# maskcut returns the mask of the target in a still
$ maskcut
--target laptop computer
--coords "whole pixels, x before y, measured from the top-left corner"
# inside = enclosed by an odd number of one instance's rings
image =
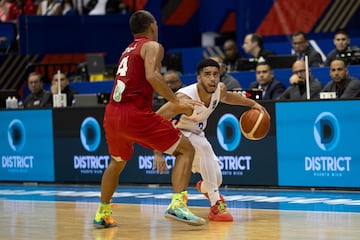
[[[106,71],[104,58],[102,55],[98,54],[88,54],[90,55],[86,55],[87,69],[89,75],[105,74],[105,70]]]
[[[74,97],[74,102],[72,106],[75,107],[89,107],[98,106],[98,95],[96,94],[75,94]]]
[[[238,60],[238,70],[241,71],[255,70],[258,63],[259,62],[255,61],[245,58],[242,58]]]
[[[266,60],[273,69],[290,68],[292,68],[293,63],[297,60],[297,56],[289,55],[276,55],[272,56],[268,56]]]

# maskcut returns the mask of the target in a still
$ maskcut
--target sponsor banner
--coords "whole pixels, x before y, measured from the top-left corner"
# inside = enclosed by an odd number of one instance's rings
[[[346,101],[336,100],[337,101],[298,102],[276,103],[278,153],[279,181],[279,186],[303,186],[326,187],[359,187],[358,174],[360,170],[360,154],[358,140],[360,134],[360,130],[358,120],[360,116],[359,107],[359,101],[354,101],[350,100]]]
[[[220,161],[220,165],[223,176],[223,185],[252,185],[277,186],[277,163],[275,127],[274,102],[265,102],[261,103],[265,106],[271,117],[271,127],[269,133],[265,138],[256,141],[246,139],[241,133],[239,124],[239,120],[242,113],[250,108],[247,107],[235,106],[224,104],[220,104],[209,119],[207,127],[205,131],[207,137],[212,145],[214,151]]]
[[[103,172],[108,166],[111,158],[108,154],[107,147],[102,126],[104,113],[104,107],[96,108],[58,108],[53,110],[54,128],[54,141],[55,163],[55,178],[57,182],[100,182]]]
[[[0,180],[11,181],[41,181],[50,182],[54,181],[54,166],[52,117],[51,110],[6,110],[0,112],[0,155],[1,159],[0,172]]]
[[[275,140],[275,124],[272,125],[269,135],[263,139],[258,141],[253,141],[245,139],[241,134],[239,124],[239,120],[240,114],[249,108],[234,106],[224,105],[219,106],[209,119],[206,131],[207,137],[220,161],[220,165],[223,176],[223,185],[277,185],[276,143]],[[128,163],[121,176],[120,182],[145,183],[170,183],[171,179],[171,171],[161,175],[155,170],[152,170],[154,157],[153,152],[138,145],[135,145],[135,149],[133,157]],[[175,161],[175,157],[168,155],[164,155],[169,169],[173,168]],[[199,174],[193,174],[189,183],[196,183],[200,178]],[[274,107],[273,103],[266,104],[269,113],[273,116],[274,111]]]
[[[145,148],[135,143],[134,148],[134,153],[132,158],[127,164],[120,177],[120,182],[129,183],[141,183],[148,184],[155,183],[160,184],[162,183],[167,184],[171,184],[171,171],[168,171],[163,174],[158,174],[156,170],[152,170],[154,161],[154,156],[153,151]],[[169,169],[171,169],[174,165],[175,157],[173,156],[164,154],[164,157]]]

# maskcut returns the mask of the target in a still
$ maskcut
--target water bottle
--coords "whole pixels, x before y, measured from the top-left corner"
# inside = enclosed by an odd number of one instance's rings
[[[10,109],[11,107],[11,97],[9,97],[11,96],[7,97],[6,102],[6,109]]]
[[[11,107],[12,109],[16,109],[18,106],[18,101],[16,97],[14,95],[11,100]]]

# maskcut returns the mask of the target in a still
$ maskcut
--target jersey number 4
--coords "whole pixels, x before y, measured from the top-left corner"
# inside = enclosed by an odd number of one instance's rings
[[[113,100],[116,102],[120,102],[122,97],[122,94],[125,89],[125,85],[123,81],[119,80],[117,80],[116,86],[114,90],[113,96]],[[126,76],[126,75],[128,68],[128,60],[129,56],[125,56],[121,61],[118,67],[116,75],[122,76]]]

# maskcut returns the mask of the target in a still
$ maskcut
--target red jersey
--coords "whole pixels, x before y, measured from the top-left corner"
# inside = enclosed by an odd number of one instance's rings
[[[134,42],[129,45],[122,54],[119,61],[118,68],[109,104],[107,104],[104,117],[104,125],[105,135],[110,155],[118,157],[119,156],[124,160],[130,160],[134,150],[134,142],[142,146],[151,149],[155,149],[162,152],[166,151],[180,140],[180,130],[174,127],[172,123],[161,116],[152,111],[152,103],[153,89],[150,83],[146,80],[144,61],[140,54],[142,45],[150,40],[144,37],[139,38],[135,38]]]
[[[110,104],[116,104],[128,102],[133,102],[142,108],[152,108],[152,104],[153,88],[147,80],[145,74],[144,61],[140,54],[141,49],[142,45],[150,40],[145,37],[138,37],[140,38],[135,38],[133,42],[128,46],[122,54],[119,60],[118,67],[110,99]]]

